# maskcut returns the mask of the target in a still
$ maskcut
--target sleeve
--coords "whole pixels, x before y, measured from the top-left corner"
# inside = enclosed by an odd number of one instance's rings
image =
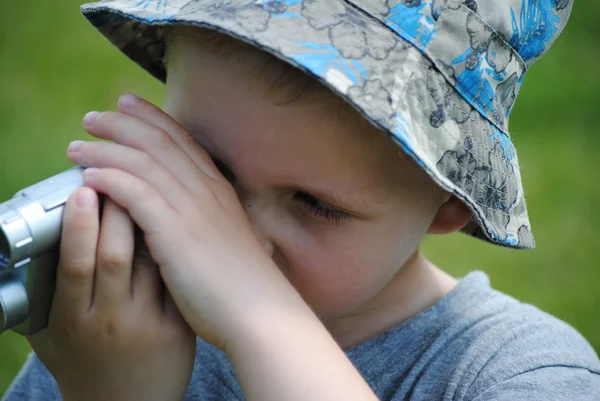
[[[541,368],[517,375],[501,382],[489,388],[472,400],[475,401],[512,401],[517,400],[540,401],[600,401],[600,374],[585,369],[562,366],[553,366]]]
[[[484,358],[478,359],[482,363],[473,363],[476,359],[471,358],[471,369],[464,369],[462,380],[466,389],[464,401],[507,401],[511,400],[546,401],[600,401],[600,361],[594,350],[584,337],[568,324],[528,306],[531,311],[527,318],[523,317],[504,320],[487,333],[488,338],[475,351]]]
[[[198,337],[197,341],[196,360],[189,388],[184,399],[186,401],[237,401],[244,400],[244,395],[232,365],[223,352],[215,348]]]
[[[205,401],[244,400],[243,393],[232,366],[223,353],[198,338],[196,360],[189,388],[185,397],[185,401],[192,401],[201,400]],[[59,388],[53,377],[36,355],[31,353],[18,375],[2,399],[2,401],[58,401],[62,400]]]
[[[34,353],[31,353],[14,381],[11,385],[2,399],[2,401],[35,401],[42,400],[46,401],[61,400],[61,396],[58,386],[50,373]]]

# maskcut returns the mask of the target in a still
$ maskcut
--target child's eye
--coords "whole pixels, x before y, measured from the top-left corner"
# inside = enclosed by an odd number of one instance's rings
[[[352,217],[347,213],[336,209],[322,202],[316,198],[306,193],[302,192],[296,192],[293,197],[296,200],[301,202],[308,207],[311,213],[316,216],[324,218],[328,221],[333,223],[338,224]]]

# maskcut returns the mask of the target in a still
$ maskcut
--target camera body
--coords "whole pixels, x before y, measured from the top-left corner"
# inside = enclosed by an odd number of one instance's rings
[[[0,204],[0,333],[9,329],[23,335],[30,335],[46,327],[55,287],[55,281],[64,206],[70,194],[83,185],[82,176],[84,168],[77,166],[19,191],[12,199]]]

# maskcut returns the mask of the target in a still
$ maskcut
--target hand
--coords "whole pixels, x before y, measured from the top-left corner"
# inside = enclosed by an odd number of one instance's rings
[[[120,102],[120,112],[89,113],[84,120],[84,126],[91,135],[114,142],[91,142],[72,145],[68,154],[74,163],[90,168],[84,173],[84,183],[99,192],[106,194],[129,213],[142,230],[153,259],[158,263],[161,275],[179,310],[196,333],[222,349],[239,332],[240,324],[258,316],[261,312],[282,309],[291,304],[308,309],[294,289],[277,268],[261,242],[256,236],[234,189],[218,170],[206,152],[199,146],[185,129],[161,110],[147,102],[129,95],[130,105]]]
[[[84,120],[87,131],[94,136],[116,143],[94,142],[72,146],[69,156],[73,162],[89,168],[84,175],[85,184],[109,197],[126,210],[141,229],[153,259],[158,263],[161,275],[180,312],[196,333],[213,344],[224,349],[235,368],[247,400],[300,400],[311,399],[334,400],[376,400],[374,394],[318,319],[273,262],[270,255],[254,232],[234,189],[219,172],[206,153],[181,126],[158,108],[140,99],[121,98],[120,113],[89,113]]]
[[[47,328],[28,338],[35,352],[56,379],[65,400],[169,400],[182,399],[188,387],[195,356],[195,336],[178,312],[172,301],[165,295],[156,264],[150,259],[142,241],[135,241],[133,222],[125,211],[106,197],[100,225],[98,200],[95,192],[89,188],[80,188],[70,197],[65,206],[56,289]]]

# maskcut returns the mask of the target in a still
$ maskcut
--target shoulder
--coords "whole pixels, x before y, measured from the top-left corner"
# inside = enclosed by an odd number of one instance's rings
[[[538,400],[569,401],[600,401],[600,361],[590,344],[571,326],[531,305],[523,303],[490,287],[488,277],[479,271],[468,275],[447,295],[427,310],[387,332],[347,351],[349,356],[381,399],[488,401]]]
[[[531,305],[525,304],[491,288],[488,277],[483,272],[474,272],[462,279],[454,289],[430,308],[389,331],[346,351],[349,357],[381,399],[442,400],[462,401],[547,400],[583,401],[600,399],[600,363],[590,344],[571,326]],[[582,390],[591,394],[587,399]]]
[[[526,394],[535,400],[534,393],[539,395],[548,390],[555,400],[570,399],[576,395],[582,400],[600,399],[600,362],[594,350],[581,334],[568,324],[532,306],[483,285],[475,291],[477,302],[469,302],[464,298],[454,307],[459,310],[455,324],[447,328],[460,334],[451,341],[460,353],[456,358],[448,390],[460,399],[505,400],[494,393],[500,391],[506,394],[518,389],[521,398]],[[589,391],[595,391],[595,398],[586,398],[581,389],[582,384]],[[560,390],[566,394],[563,399],[559,394]],[[485,394],[495,394],[491,399]]]

